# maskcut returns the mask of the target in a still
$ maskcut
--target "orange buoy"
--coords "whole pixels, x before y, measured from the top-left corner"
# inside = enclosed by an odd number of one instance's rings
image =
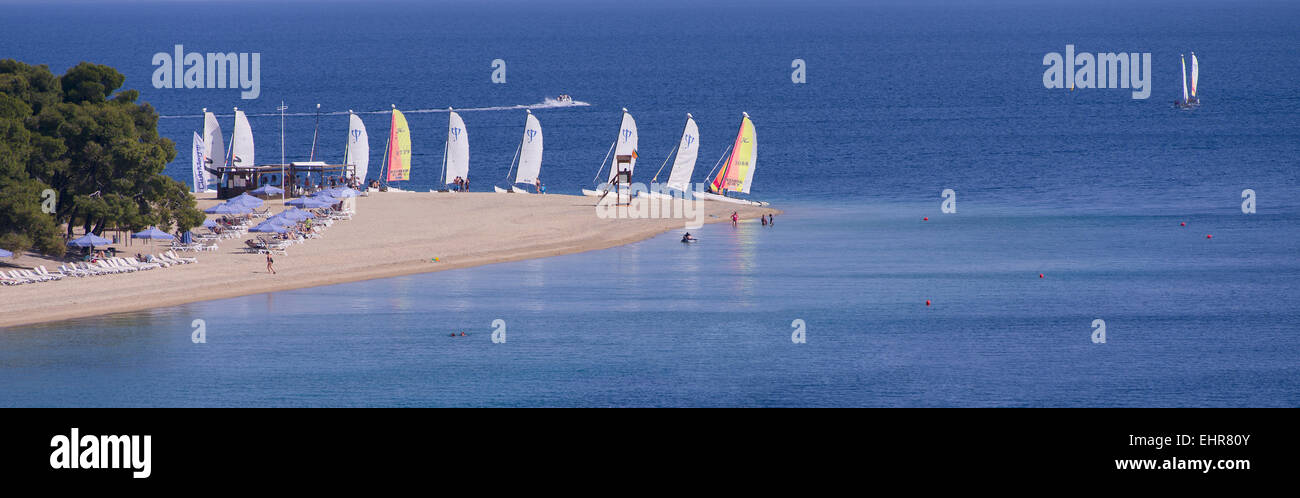
[[[926,306],[930,306],[931,305],[931,301],[930,300],[926,300]]]

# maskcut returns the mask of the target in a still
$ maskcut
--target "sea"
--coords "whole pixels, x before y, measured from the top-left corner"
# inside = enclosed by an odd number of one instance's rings
[[[467,122],[474,190],[503,186],[529,108],[547,137],[541,177],[552,194],[589,189],[627,108],[639,127],[637,181],[646,181],[676,147],[687,112],[699,123],[700,156],[693,181],[704,183],[748,112],[756,127],[758,158],[751,195],[783,211],[770,227],[754,222],[712,224],[693,232],[701,241],[682,245],[679,231],[601,251],[188,304],[0,330],[0,406],[1088,406],[1300,406],[1300,118],[1299,3],[1276,1],[1058,1],[712,2],[670,0],[638,3],[554,2],[0,2],[0,57],[48,65],[58,74],[83,60],[114,66],[159,114],[158,131],[178,147],[165,173],[188,184],[191,135],[203,128],[202,109],[217,111],[228,139],[235,106],[249,114],[258,163],[277,163],[286,160],[342,160],[348,110],[359,112],[369,130],[372,171],[381,163],[391,107],[405,111],[413,139],[413,168],[404,188],[423,191],[437,185],[450,106]],[[240,99],[240,89],[154,88],[154,57],[178,46],[185,51],[259,54],[258,99]],[[1150,99],[1133,99],[1131,89],[1045,88],[1045,55],[1074,52],[1151,54]],[[1180,54],[1199,58],[1199,108],[1176,109],[1182,90]],[[560,93],[582,105],[556,105]]]

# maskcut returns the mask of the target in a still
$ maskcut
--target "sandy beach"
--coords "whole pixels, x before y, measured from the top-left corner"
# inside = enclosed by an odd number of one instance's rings
[[[286,255],[274,255],[276,274],[267,273],[264,255],[245,252],[243,241],[258,234],[222,240],[218,251],[178,253],[183,256],[198,258],[198,263],[124,274],[86,277],[0,288],[0,327],[4,327],[167,306],[260,293],[436,271],[603,249],[642,240],[667,231],[682,231],[687,220],[671,218],[643,219],[614,219],[598,217],[594,198],[568,195],[527,195],[484,193],[377,192],[357,199],[357,214],[350,220],[337,221],[319,238],[292,245]],[[745,220],[779,210],[717,202],[702,202],[705,223],[726,222],[734,210]],[[8,260],[8,269],[40,266],[55,272],[60,262],[27,255]],[[117,245],[122,256],[164,251],[168,243],[136,241],[129,246]],[[212,194],[199,194],[200,210],[217,203]],[[266,202],[273,214],[284,208],[278,199]]]

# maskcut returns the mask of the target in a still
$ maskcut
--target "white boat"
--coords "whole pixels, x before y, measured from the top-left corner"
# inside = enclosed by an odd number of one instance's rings
[[[360,117],[349,110],[349,127],[345,150],[344,165],[353,165],[355,175],[361,185],[365,185],[366,177],[368,173],[369,151],[368,135],[365,127]]]
[[[691,114],[687,112],[687,117],[682,136],[677,147],[666,158],[660,169],[651,181],[653,185],[670,157],[675,157],[672,169],[664,186],[670,189],[682,192],[689,190],[690,180],[697,161],[699,146],[699,136],[698,127]],[[672,198],[670,194],[659,192],[640,192],[638,196],[654,198]]]
[[[206,175],[207,192],[216,192],[212,187],[217,184],[218,179],[213,170],[224,165],[225,157],[225,142],[219,123],[215,115],[204,108],[204,131],[202,136],[203,142],[203,165]],[[222,160],[221,164],[215,163]]]
[[[244,112],[236,109],[234,126],[232,130],[232,139],[230,148],[231,154],[229,164],[237,168],[252,168],[255,164],[255,147],[250,125]]]
[[[449,121],[447,139],[445,144],[443,166],[443,185],[452,185],[457,177],[468,181],[469,155],[469,147],[467,133],[464,121],[458,113],[449,108]]]
[[[768,206],[766,202],[755,201],[727,196],[727,192],[749,193],[756,165],[756,135],[754,126],[747,113],[743,113],[742,123],[735,141],[729,149],[730,153],[723,166],[709,186],[710,192],[695,192],[695,198],[747,205]]]
[[[527,111],[525,130],[506,176],[508,181],[512,169],[517,174],[513,183],[508,189],[493,186],[497,193],[530,193],[526,188],[519,185],[537,186],[543,151],[543,136],[540,123],[531,111]],[[515,170],[516,163],[515,158],[519,167]]]
[[[619,133],[610,149],[613,154],[613,161],[606,181],[598,186],[594,190],[582,189],[583,195],[602,197],[606,195],[613,180],[620,171],[626,171],[630,177],[635,165],[638,156],[637,152],[638,136],[636,124],[627,109],[623,108],[623,113]],[[611,159],[609,151],[602,162],[595,178],[599,178],[601,172],[604,168],[605,161]]]

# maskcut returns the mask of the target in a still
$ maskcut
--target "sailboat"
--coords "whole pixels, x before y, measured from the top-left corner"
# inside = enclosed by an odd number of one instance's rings
[[[463,119],[452,108],[448,108],[449,116],[448,134],[445,146],[443,165],[444,172],[443,177],[444,185],[453,184],[457,178],[468,181],[469,153],[469,147],[466,128]]]
[[[611,184],[619,171],[627,171],[630,175],[634,168],[637,157],[637,151],[638,135],[635,121],[624,107],[619,133],[615,141],[610,147],[610,151],[614,153],[614,160],[611,164],[610,171],[606,182],[598,186],[596,190],[581,189],[584,195],[602,197],[608,192]],[[602,162],[595,177],[599,178],[601,172],[604,168],[605,160],[610,159],[610,152],[607,152],[607,156]]]
[[[690,189],[690,180],[697,160],[699,147],[699,136],[698,127],[691,114],[687,112],[687,118],[681,139],[677,147],[670,153],[669,158],[675,156],[673,167],[665,184],[665,187],[685,193]],[[659,192],[640,192],[641,196],[648,197],[667,198],[671,195]],[[650,183],[655,183],[663,168],[667,163],[667,156],[659,171],[655,175]]]
[[[693,195],[698,199],[713,200],[741,204],[765,206],[769,203],[742,199],[726,196],[727,192],[749,193],[756,164],[756,138],[754,126],[748,114],[744,112],[741,125],[734,143],[729,147],[730,153],[718,174],[711,183],[709,187],[710,192],[697,192]]]
[[[404,192],[403,190],[392,187],[390,183],[396,181],[410,180],[411,158],[411,143],[409,129],[404,115],[393,104],[390,125],[390,132],[385,151],[384,166],[386,170],[385,181],[388,191]]]
[[[1182,66],[1182,99],[1175,102],[1175,106],[1184,109],[1193,107],[1189,100],[1187,80],[1186,61],[1184,56],[1180,53],[1180,59]]]
[[[253,137],[249,123],[245,113],[235,108],[235,123],[232,129],[229,166],[236,168],[251,168],[255,166],[255,150]]]
[[[527,113],[525,130],[519,146],[517,147],[516,156],[518,160],[518,168],[514,182],[508,189],[494,187],[495,192],[502,193],[508,192],[519,193],[529,193],[527,188],[520,188],[518,184],[537,186],[543,151],[543,136],[540,124],[536,117],[528,109]],[[511,169],[515,168],[515,161],[512,157]],[[508,170],[506,177],[508,181],[511,170]]]
[[[204,108],[204,130],[202,136],[202,162],[205,175],[205,192],[215,192],[213,186],[217,185],[218,177],[212,172],[225,163],[225,141],[218,121],[213,113]],[[220,165],[215,161],[221,161]]]
[[[1189,103],[1193,105],[1199,105],[1200,103],[1197,95],[1198,77],[1199,73],[1198,66],[1198,61],[1194,52],[1191,52],[1191,58],[1192,62],[1191,77],[1190,98]]]
[[[369,150],[368,135],[364,124],[358,115],[349,110],[349,127],[345,150],[344,165],[353,165],[355,175],[359,183],[364,186],[368,172]]]

